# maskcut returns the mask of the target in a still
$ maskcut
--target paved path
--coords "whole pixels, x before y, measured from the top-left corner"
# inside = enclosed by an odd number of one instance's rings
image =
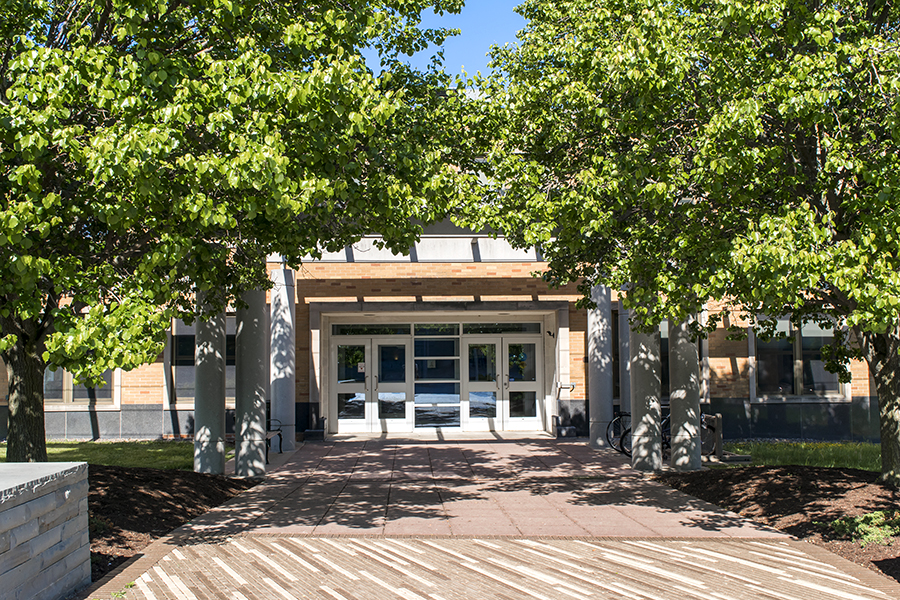
[[[589,449],[583,442],[543,439],[434,440],[370,439],[306,444],[258,486],[150,546],[143,556],[82,598],[108,598],[125,589],[127,598],[188,600],[197,599],[339,598],[353,599],[554,598],[574,597],[657,599],[709,597],[723,600],[753,598],[811,599],[900,598],[900,585],[829,553],[654,482],[631,470],[618,454]]]

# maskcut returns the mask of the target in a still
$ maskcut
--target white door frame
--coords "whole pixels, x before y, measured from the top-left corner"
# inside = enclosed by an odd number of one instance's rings
[[[539,335],[510,335],[502,337],[501,369],[502,373],[501,384],[503,400],[502,407],[503,414],[502,418],[506,431],[533,431],[542,429],[544,407],[543,380],[543,338]],[[509,347],[515,344],[528,344],[534,346],[534,381],[510,380],[510,354]],[[535,393],[534,415],[529,417],[517,417],[511,415],[511,395],[516,392],[529,393]]]
[[[376,343],[407,344],[407,369],[414,368],[414,335],[336,335],[331,332],[332,325],[344,323],[452,323],[541,322],[549,335],[519,333],[497,334],[463,334],[460,329],[460,429],[467,431],[507,430],[514,431],[546,431],[550,419],[544,414],[554,410],[552,394],[546,382],[555,381],[568,358],[567,344],[560,346],[557,340],[569,331],[559,314],[565,310],[521,312],[513,316],[507,313],[425,312],[388,312],[373,314],[360,314],[355,311],[346,311],[336,303],[327,306],[332,310],[311,310],[311,336],[314,348],[311,353],[310,374],[312,380],[321,383],[310,390],[310,397],[321,403],[322,413],[328,417],[329,433],[379,433],[384,431],[415,432],[414,373],[407,374],[407,419],[396,419],[396,423],[384,422],[378,418],[374,374],[377,367],[375,357]],[[516,343],[534,343],[537,356],[536,380],[526,389],[514,382],[509,391],[535,391],[537,416],[504,420],[503,415],[508,413],[508,393],[498,389],[498,416],[491,422],[486,418],[469,419],[468,389],[468,347],[471,342],[483,341],[497,344],[498,361],[497,370],[500,375],[507,367],[503,339]],[[366,346],[365,380],[362,392],[374,409],[372,418],[352,421],[338,419],[338,396],[343,386],[337,382],[337,348],[349,345]],[[320,365],[319,356],[327,359],[328,365]],[[429,428],[418,428],[424,432]]]
[[[390,337],[374,337],[370,339],[371,348],[372,366],[370,400],[372,415],[370,431],[374,433],[399,432],[410,432],[413,424],[413,403],[414,399],[411,394],[411,382],[413,373],[412,360],[412,344],[409,336],[392,336]],[[404,366],[403,381],[381,381],[383,372],[380,351],[380,347],[402,346],[404,350]],[[400,394],[403,393],[403,418],[382,418],[380,394]]]

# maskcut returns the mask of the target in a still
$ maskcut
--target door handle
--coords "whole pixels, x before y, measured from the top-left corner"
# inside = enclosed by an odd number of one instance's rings
[[[373,375],[374,381],[374,390],[377,391],[378,387],[378,377],[377,375]]]
[[[508,374],[507,374],[504,376],[505,380],[505,388],[508,389],[509,389],[509,385],[510,383]]]
[[[500,374],[498,373],[495,377],[495,381],[497,389],[499,390],[501,386],[500,381]]]

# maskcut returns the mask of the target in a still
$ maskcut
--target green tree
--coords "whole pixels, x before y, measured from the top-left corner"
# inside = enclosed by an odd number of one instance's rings
[[[489,173],[501,193],[491,194],[463,219],[475,225],[493,224],[520,246],[540,245],[550,265],[546,278],[552,283],[580,281],[585,294],[597,283],[627,289],[626,303],[648,327],[665,318],[680,320],[710,299],[733,299],[736,309],[756,320],[763,336],[774,331],[774,316],[790,315],[795,324],[812,321],[840,326],[827,356],[829,367],[847,380],[846,358],[865,358],[874,379],[879,402],[884,480],[900,486],[900,167],[900,8],[888,1],[747,0],[526,0],[517,10],[529,21],[516,46],[493,49],[493,76],[482,83],[480,130]]]
[[[246,289],[267,285],[265,256],[280,252],[291,265],[325,250],[335,250],[367,233],[382,233],[385,246],[404,253],[420,231],[419,223],[436,219],[461,185],[451,135],[459,106],[436,67],[420,73],[402,65],[402,56],[440,42],[452,31],[420,29],[420,13],[432,4],[435,11],[459,11],[463,0],[330,0],[274,2],[255,0],[11,0],[0,5],[0,352],[9,381],[8,461],[44,461],[43,376],[46,367],[70,369],[80,381],[93,382],[109,367],[134,368],[159,354],[171,318],[193,316],[195,289],[204,290],[211,307],[220,309]],[[386,69],[375,76],[359,52],[376,48]]]

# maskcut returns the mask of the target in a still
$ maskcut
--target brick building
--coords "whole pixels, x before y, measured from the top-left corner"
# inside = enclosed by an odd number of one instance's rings
[[[267,307],[275,293],[283,294],[293,311],[287,318],[293,346],[290,385],[266,389],[274,415],[295,426],[297,437],[320,417],[325,417],[328,432],[410,432],[420,429],[553,431],[554,415],[587,436],[589,393],[607,410],[629,409],[629,373],[628,325],[614,292],[605,297],[596,311],[577,310],[575,286],[552,289],[532,274],[546,268],[537,252],[513,250],[505,241],[443,225],[430,228],[408,256],[393,256],[369,239],[290,271],[275,260],[267,266],[281,284],[266,296]],[[824,370],[816,350],[829,334],[813,328],[791,333],[791,339],[763,345],[751,335],[740,341],[727,340],[726,323],[700,344],[702,409],[724,414],[725,438],[758,437],[873,440],[878,438],[877,402],[865,363],[852,364],[853,382],[844,386]],[[46,432],[50,438],[85,439],[188,437],[194,435],[195,328],[175,322],[167,349],[154,362],[129,372],[111,371],[106,386],[94,390],[74,385],[69,374],[48,372],[45,381]],[[225,359],[226,432],[234,434],[236,316],[226,315]],[[665,323],[661,329],[662,360],[666,364],[668,335]],[[5,398],[5,370],[0,372],[0,399]],[[663,399],[667,396],[667,370],[662,368]],[[0,421],[5,435],[6,409],[2,405]],[[271,359],[268,377],[274,379],[275,358]],[[722,307],[710,302],[707,313]]]

